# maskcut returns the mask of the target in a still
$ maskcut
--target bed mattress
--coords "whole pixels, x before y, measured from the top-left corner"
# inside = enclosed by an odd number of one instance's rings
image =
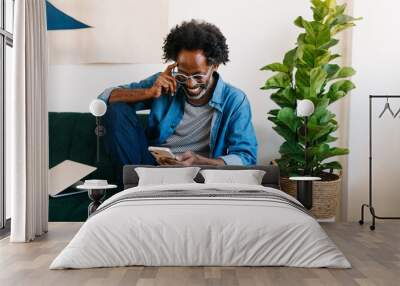
[[[350,264],[343,254],[335,245],[312,215],[295,199],[279,190],[262,186],[234,184],[208,184],[193,183],[187,184],[140,186],[128,189],[115,195],[104,202],[98,209],[84,224],[72,240],[51,264],[50,269],[109,267],[137,265],[152,266],[279,266],[349,268]]]

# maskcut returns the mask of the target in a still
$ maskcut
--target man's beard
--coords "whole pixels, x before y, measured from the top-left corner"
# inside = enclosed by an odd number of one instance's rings
[[[201,84],[196,85],[195,88],[200,88],[199,94],[195,95],[190,94],[188,90],[187,91],[187,86],[183,85],[183,89],[186,95],[189,99],[197,100],[202,98],[207,92],[210,85],[211,80],[210,79],[207,83]]]

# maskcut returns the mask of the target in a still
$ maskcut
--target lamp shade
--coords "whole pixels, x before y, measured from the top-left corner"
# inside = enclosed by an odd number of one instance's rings
[[[99,99],[92,100],[89,106],[90,113],[94,116],[99,117],[103,116],[106,112],[107,110],[107,106],[105,102]]]
[[[305,99],[303,100],[298,100],[297,103],[297,116],[302,117],[307,117],[313,114],[315,108],[313,103],[311,100]]]

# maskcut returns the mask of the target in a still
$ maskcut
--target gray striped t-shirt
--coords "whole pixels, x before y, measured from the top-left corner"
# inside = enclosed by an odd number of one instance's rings
[[[159,146],[170,148],[174,154],[179,154],[189,150],[204,156],[209,157],[210,148],[209,148],[211,124],[213,113],[213,108],[208,103],[200,106],[195,106],[189,103],[185,100],[183,117],[172,135],[162,144]]]

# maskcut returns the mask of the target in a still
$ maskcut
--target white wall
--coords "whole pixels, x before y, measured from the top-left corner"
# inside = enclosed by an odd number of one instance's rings
[[[373,0],[354,1],[354,15],[363,16],[363,20],[358,23],[353,33],[352,61],[354,67],[358,72],[354,79],[357,88],[350,97],[350,111],[349,145],[351,152],[349,156],[348,175],[348,220],[358,220],[360,215],[360,208],[362,203],[368,202],[368,95],[373,94],[400,94],[400,39],[398,30],[400,26],[400,19],[397,14],[400,9],[400,1],[394,0],[377,1]],[[394,119],[377,119],[379,112],[383,109],[384,101],[377,101],[373,113],[374,119],[373,123],[374,153],[374,203],[378,216],[400,216],[400,163],[400,118]],[[400,100],[393,100],[392,105],[396,111],[400,108]]]
[[[201,1],[187,0],[170,0],[169,15],[169,26],[172,27],[184,20],[189,20],[193,18],[209,21],[217,25],[225,35],[230,49],[230,61],[227,65],[219,68],[223,79],[245,91],[249,98],[252,106],[255,127],[259,144],[259,163],[265,163],[278,156],[278,148],[281,142],[279,137],[272,130],[266,114],[274,107],[267,93],[259,89],[270,74],[258,70],[266,64],[281,60],[285,51],[293,47],[299,30],[294,26],[293,21],[298,15],[311,16],[308,0],[301,1],[285,0],[280,1],[268,0],[239,1],[225,0],[216,1],[206,0]],[[106,87],[138,80],[163,69],[164,65],[127,65],[59,65],[50,67],[49,106],[49,111],[77,111],[86,112],[90,100],[96,97]]]

